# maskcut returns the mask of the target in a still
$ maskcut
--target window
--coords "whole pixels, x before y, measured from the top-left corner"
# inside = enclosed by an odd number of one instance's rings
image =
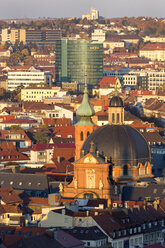
[[[112,123],[115,123],[115,115],[116,114],[112,113]]]
[[[128,174],[128,166],[126,165],[124,165],[123,170],[123,176],[127,176]]]
[[[88,130],[87,134],[87,138],[90,134],[90,133]]]
[[[81,130],[80,136],[80,140],[83,141],[84,137],[82,136],[84,136],[82,131]]]
[[[117,113],[117,123],[119,123],[119,113]]]

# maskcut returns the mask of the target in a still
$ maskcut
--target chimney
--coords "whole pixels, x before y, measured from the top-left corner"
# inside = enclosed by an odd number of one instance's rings
[[[58,242],[58,231],[55,231],[54,234],[54,240],[57,240]]]
[[[66,213],[65,207],[63,210],[62,208],[62,215],[65,215]]]
[[[107,163],[107,156],[105,156],[105,163]]]
[[[99,157],[99,151],[98,150],[96,151],[97,157]]]

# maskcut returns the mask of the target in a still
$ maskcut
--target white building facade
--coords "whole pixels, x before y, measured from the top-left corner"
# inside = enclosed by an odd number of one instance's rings
[[[44,84],[51,85],[52,81],[52,74],[49,72],[42,72],[38,70],[30,71],[32,70],[28,70],[26,71],[9,71],[8,74],[8,89],[12,91],[16,89],[16,88],[20,86],[27,87],[33,85]]]

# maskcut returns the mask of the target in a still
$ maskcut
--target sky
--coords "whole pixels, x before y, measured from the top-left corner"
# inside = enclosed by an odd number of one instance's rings
[[[134,17],[141,16],[152,17],[165,18],[165,0],[0,0],[0,20],[4,19],[25,18],[37,18],[42,17],[40,18],[46,17],[45,18],[49,17],[53,18],[70,17],[80,17],[85,14],[89,13],[91,7],[98,9],[100,15],[108,18],[128,16],[136,16]]]

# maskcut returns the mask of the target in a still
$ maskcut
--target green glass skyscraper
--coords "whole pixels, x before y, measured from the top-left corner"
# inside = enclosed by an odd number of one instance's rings
[[[87,83],[92,86],[97,85],[103,77],[103,45],[100,43],[93,43],[89,41],[85,40],[71,40],[63,39],[56,41],[56,82],[76,82],[84,84],[85,82],[85,65],[87,65]]]

